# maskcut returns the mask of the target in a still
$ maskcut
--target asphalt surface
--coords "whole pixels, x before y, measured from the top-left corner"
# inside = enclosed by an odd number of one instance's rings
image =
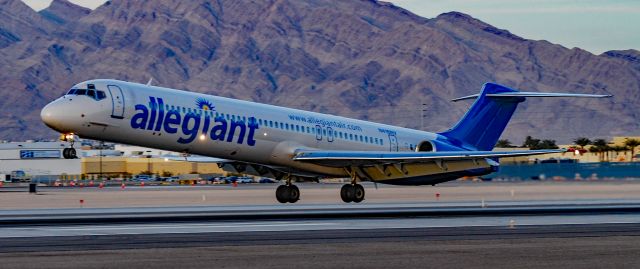
[[[462,267],[487,268],[565,268],[569,267],[592,268],[632,268],[640,263],[640,202],[615,200],[611,201],[573,201],[537,203],[505,202],[487,207],[464,203],[449,203],[439,206],[412,204],[363,204],[348,207],[333,205],[267,206],[240,206],[153,208],[35,210],[20,212],[13,210],[0,211],[0,217],[13,221],[0,224],[0,259],[3,268],[120,268],[125,267],[148,268],[280,268],[285,267],[322,268],[412,268],[419,267],[458,268]],[[77,217],[91,213],[89,221]],[[69,218],[74,221],[58,221]],[[182,219],[171,220],[172,216]]]
[[[305,200],[295,204],[277,204],[273,202],[273,186],[251,186],[155,187],[60,189],[44,189],[36,196],[3,188],[0,200],[0,268],[280,268],[284,267],[307,268],[585,268],[636,268],[640,263],[640,187],[633,183],[594,183],[560,184],[454,184],[436,188],[367,187],[368,200],[360,204],[339,204],[334,185],[304,185]]]

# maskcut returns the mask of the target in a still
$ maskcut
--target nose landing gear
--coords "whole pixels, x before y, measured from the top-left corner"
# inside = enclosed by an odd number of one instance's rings
[[[73,148],[74,142],[74,134],[62,134],[61,136],[61,140],[64,141],[70,142],[70,147],[68,148],[64,148],[63,151],[63,158],[66,159],[77,159],[77,153],[75,149]]]
[[[63,155],[64,159],[77,159],[77,155],[76,150],[72,147],[70,148],[64,148],[63,151]]]

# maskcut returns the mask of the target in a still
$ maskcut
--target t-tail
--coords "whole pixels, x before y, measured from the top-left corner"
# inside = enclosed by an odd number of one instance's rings
[[[519,103],[525,101],[526,97],[579,97],[600,98],[611,97],[611,95],[581,94],[563,93],[550,93],[522,92],[494,83],[486,83],[483,87],[480,93],[455,99],[451,101],[457,101],[469,99],[476,99],[474,103],[469,110],[457,124],[451,129],[439,134],[446,137],[452,142],[460,146],[469,150],[488,151],[492,150],[497,142],[516,109]]]

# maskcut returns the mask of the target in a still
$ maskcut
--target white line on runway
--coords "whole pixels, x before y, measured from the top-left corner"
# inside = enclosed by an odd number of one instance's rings
[[[0,228],[0,238],[35,237],[69,236],[114,235],[167,234],[202,233],[242,232],[274,232],[352,229],[383,229],[394,228],[398,229],[415,228],[468,227],[513,227],[535,225],[559,225],[640,223],[640,216],[633,214],[612,214],[610,215],[580,216],[533,216],[469,217],[433,218],[405,218],[383,219],[336,219],[331,222],[323,221],[283,221],[200,223],[130,224],[66,226],[15,227],[5,228]]]

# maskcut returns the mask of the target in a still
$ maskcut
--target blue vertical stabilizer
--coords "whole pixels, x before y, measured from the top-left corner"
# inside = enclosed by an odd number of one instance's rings
[[[524,97],[515,96],[511,97],[501,97],[499,98],[488,96],[493,94],[517,92],[516,90],[500,85],[492,83],[486,83],[475,101],[468,112],[464,116],[452,129],[439,134],[446,137],[452,142],[466,149],[485,151],[492,150],[512,116],[519,103],[525,101]]]

